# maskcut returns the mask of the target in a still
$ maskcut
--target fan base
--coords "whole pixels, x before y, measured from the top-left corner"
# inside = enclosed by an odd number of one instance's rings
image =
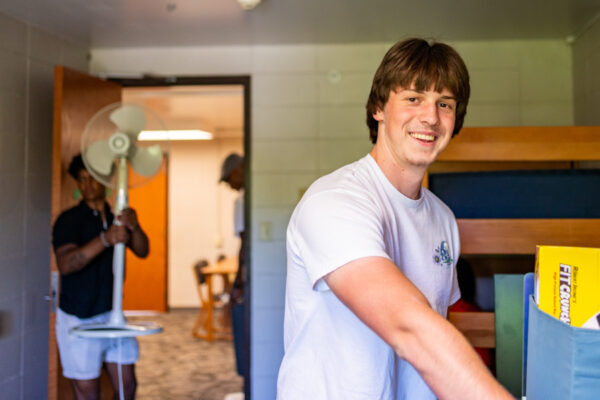
[[[121,338],[134,337],[160,333],[163,329],[158,325],[152,322],[138,322],[134,323],[128,323],[121,325],[109,324],[88,324],[80,325],[71,329],[70,333],[80,337],[91,338]]]

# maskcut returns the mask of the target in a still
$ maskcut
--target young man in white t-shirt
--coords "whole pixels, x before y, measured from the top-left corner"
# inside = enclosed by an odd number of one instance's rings
[[[452,212],[434,195],[421,185],[427,169],[462,126],[470,93],[468,72],[462,59],[449,45],[411,38],[393,46],[385,56],[375,75],[367,106],[367,122],[374,147],[367,156],[317,180],[308,190],[292,215],[287,232],[287,250],[288,260],[284,336],[285,353],[278,376],[278,400],[311,400],[490,399],[510,399],[510,395],[494,379],[467,341],[445,318],[448,307],[460,297],[454,268],[460,252],[457,225]]]

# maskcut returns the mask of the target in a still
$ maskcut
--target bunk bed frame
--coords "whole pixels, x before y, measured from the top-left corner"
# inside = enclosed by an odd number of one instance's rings
[[[581,162],[600,161],[600,126],[566,126],[562,127],[476,127],[463,128],[440,156],[429,171],[460,171],[522,168],[532,169],[547,168],[571,168],[579,166]],[[457,219],[461,240],[461,255],[534,255],[537,244],[588,247],[600,247],[600,219]],[[494,348],[496,342],[494,313],[486,312],[465,313],[450,313],[449,319],[467,338],[475,347]]]

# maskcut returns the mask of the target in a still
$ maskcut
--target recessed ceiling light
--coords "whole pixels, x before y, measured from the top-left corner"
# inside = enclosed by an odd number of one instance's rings
[[[136,140],[143,141],[155,141],[178,140],[210,140],[214,138],[212,133],[200,130],[149,130],[147,131],[141,131],[138,136]]]

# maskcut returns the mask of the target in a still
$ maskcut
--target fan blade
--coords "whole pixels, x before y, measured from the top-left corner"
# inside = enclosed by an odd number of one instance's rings
[[[92,168],[101,175],[109,176],[112,172],[113,168],[113,155],[109,147],[108,140],[93,142],[85,152],[85,158],[91,168]]]
[[[148,177],[156,173],[161,164],[163,154],[160,145],[154,145],[149,147],[141,148],[134,147],[133,153],[129,159],[134,170],[140,175]]]
[[[144,111],[138,107],[127,105],[119,108],[110,114],[110,119],[118,128],[121,131],[128,134],[136,134],[145,128],[146,120]]]

